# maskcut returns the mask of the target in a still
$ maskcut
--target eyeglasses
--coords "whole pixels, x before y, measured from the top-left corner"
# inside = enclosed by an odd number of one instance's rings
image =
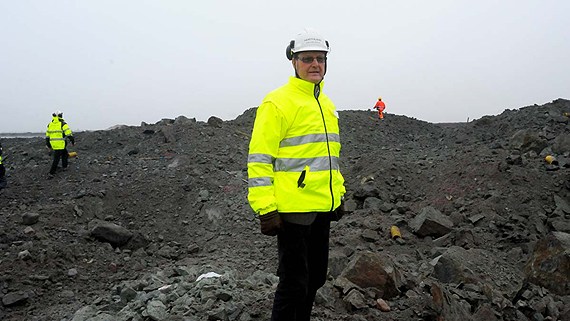
[[[320,64],[324,63],[327,59],[327,57],[325,56],[309,57],[305,56],[296,58],[306,64],[310,64],[315,60]]]

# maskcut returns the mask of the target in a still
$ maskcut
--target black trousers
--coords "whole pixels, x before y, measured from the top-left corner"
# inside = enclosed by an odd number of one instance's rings
[[[53,159],[49,174],[55,174],[60,160],[61,159],[63,168],[67,168],[68,164],[68,153],[67,149],[64,149],[60,150],[53,150]]]
[[[277,274],[279,278],[279,283],[276,290],[271,319],[273,321],[309,321],[317,290],[324,285],[327,276],[330,226],[330,213],[319,213],[312,225],[299,225],[284,221],[284,228],[278,233],[278,248],[279,264]]]

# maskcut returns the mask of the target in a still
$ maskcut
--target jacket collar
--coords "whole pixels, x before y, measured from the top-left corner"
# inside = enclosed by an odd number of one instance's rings
[[[314,92],[315,86],[315,84],[293,76],[289,76],[289,83],[305,93],[312,96]],[[324,86],[324,80],[319,83],[321,93]]]

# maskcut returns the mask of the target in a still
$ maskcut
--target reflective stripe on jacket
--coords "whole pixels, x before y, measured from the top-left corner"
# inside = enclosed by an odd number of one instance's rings
[[[65,149],[65,139],[63,127],[61,122],[59,118],[56,116],[52,117],[52,121],[48,124],[46,134],[46,138],[49,138],[50,144],[53,150],[60,150]]]
[[[248,166],[248,200],[255,213],[262,215],[275,210],[286,213],[319,212],[329,212],[338,207],[345,192],[344,181],[339,168],[340,142],[338,116],[335,106],[327,96],[321,93],[315,98],[315,84],[290,76],[289,83],[269,93],[258,108],[249,147]],[[322,89],[322,82],[318,90]]]

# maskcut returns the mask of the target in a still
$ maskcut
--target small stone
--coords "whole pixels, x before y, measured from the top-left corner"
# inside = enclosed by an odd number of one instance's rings
[[[24,225],[32,225],[38,222],[39,220],[39,214],[37,213],[33,213],[27,212],[22,215],[22,220]]]
[[[24,234],[29,235],[31,235],[35,233],[35,231],[31,226],[27,226],[24,230]]]
[[[400,237],[399,237],[395,239],[395,242],[400,245],[402,245],[406,244],[406,241]]]
[[[29,297],[27,293],[19,292],[13,292],[7,294],[3,296],[2,300],[2,304],[6,307],[14,306],[19,305],[26,303]]]
[[[382,311],[383,312],[389,312],[391,310],[390,307],[387,302],[380,298],[376,300],[377,305],[378,309]]]
[[[67,274],[69,277],[73,277],[77,275],[78,273],[77,269],[73,268],[72,268],[68,270]]]
[[[27,250],[25,250],[18,253],[18,258],[22,260],[27,260],[31,258],[31,255],[29,251]]]

